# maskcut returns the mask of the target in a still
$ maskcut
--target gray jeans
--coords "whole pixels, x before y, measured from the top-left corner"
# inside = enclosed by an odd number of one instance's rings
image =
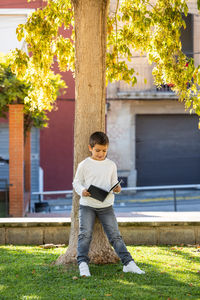
[[[89,261],[88,255],[90,244],[92,237],[93,229],[96,216],[101,223],[109,241],[115,250],[115,251],[121,260],[124,266],[134,259],[128,251],[121,236],[119,231],[117,221],[114,212],[113,207],[111,206],[104,208],[94,208],[87,206],[80,205],[79,218],[79,233],[78,237],[77,260],[79,265],[82,261],[88,263]]]

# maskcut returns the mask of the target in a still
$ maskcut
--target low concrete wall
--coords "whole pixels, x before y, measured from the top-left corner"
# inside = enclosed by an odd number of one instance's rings
[[[118,218],[119,229],[124,240],[127,245],[161,245],[200,244],[200,220],[193,221],[173,220],[150,221],[149,219],[145,220],[138,218]],[[52,219],[44,218],[6,218],[4,219],[0,219],[0,245],[12,244],[17,245],[39,245],[52,243],[55,244],[68,244],[69,238],[71,221],[70,218],[56,218]]]
[[[52,243],[55,244],[68,244],[70,231],[71,222],[70,218],[65,218],[53,219],[53,220],[45,218],[22,218],[16,219],[18,218],[12,219],[3,219],[7,221],[4,221],[0,220],[0,245],[8,244],[19,245],[39,245]]]

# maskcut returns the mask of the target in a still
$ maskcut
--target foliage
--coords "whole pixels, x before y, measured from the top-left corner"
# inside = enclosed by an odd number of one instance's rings
[[[142,54],[146,53],[150,64],[154,64],[153,73],[155,83],[158,87],[162,84],[168,84],[179,97],[179,101],[185,101],[186,109],[191,107],[191,111],[200,115],[200,93],[199,89],[200,81],[200,66],[195,68],[193,59],[188,59],[186,55],[182,52],[182,47],[180,39],[181,32],[181,28],[186,26],[182,17],[183,13],[186,17],[189,9],[185,0],[158,0],[154,2],[147,0],[123,0],[117,15],[117,20],[120,25],[115,31],[117,25],[115,17],[109,19],[109,29],[108,43],[110,50],[107,56],[109,61],[108,68],[109,80],[115,79],[115,74],[116,66],[111,71],[109,66],[112,58],[113,64],[120,68],[120,64],[125,63],[124,56],[129,62],[132,58],[134,50]],[[132,78],[125,75],[125,80],[133,84],[136,80],[133,75],[134,71],[131,69],[129,74]],[[124,73],[121,68],[121,75],[117,79],[123,79]]]
[[[128,299],[150,299],[154,300],[159,299],[199,299],[199,247],[153,246],[133,246],[127,247],[140,267],[146,271],[146,274],[142,275],[123,273],[121,263],[112,265],[91,265],[90,269],[92,276],[89,278],[80,278],[78,272],[78,268],[75,264],[67,267],[50,265],[59,255],[65,252],[66,248],[43,249],[39,247],[31,246],[0,246],[0,298],[9,300],[18,299],[85,299]]]
[[[17,79],[16,75],[12,72],[10,66],[5,63],[1,62],[0,63],[0,112],[1,116],[5,111],[8,111],[8,104],[14,103],[21,104],[23,103],[24,99],[27,95],[29,86],[25,81]]]
[[[28,45],[28,52],[32,54],[29,56],[24,52],[18,49],[15,50],[10,53],[10,60],[12,65],[12,69],[18,78],[22,78],[29,82],[32,87],[29,91],[27,96],[25,99],[25,103],[29,104],[30,109],[37,109],[38,111],[47,110],[51,110],[56,99],[58,87],[64,88],[64,82],[60,79],[60,75],[56,75],[51,71],[56,59],[59,67],[62,71],[74,69],[74,47],[70,38],[65,38],[59,33],[59,29],[64,26],[65,30],[70,29],[73,23],[72,18],[73,12],[71,6],[71,1],[61,0],[59,1],[49,1],[48,5],[42,9],[38,9],[28,17],[26,24],[20,24],[17,29],[17,34],[19,42],[23,37]]]
[[[180,101],[185,101],[186,108],[190,108],[191,112],[195,112],[200,116],[200,93],[198,88],[200,84],[200,67],[195,67],[193,59],[188,59],[182,51],[182,46],[180,40],[180,32],[181,28],[186,26],[181,14],[187,15],[188,11],[187,0],[159,0],[155,1],[145,0],[117,0],[117,7],[115,13],[108,18],[108,30],[106,66],[107,70],[107,81],[122,80],[133,85],[137,82],[134,69],[127,63],[132,60],[133,53],[136,51],[147,55],[149,62],[154,65],[153,74],[155,83],[158,87],[162,84],[168,84],[179,97]],[[47,4],[43,9],[39,9],[29,16],[26,24],[18,26],[17,32],[19,41],[23,38],[26,40],[29,52],[33,55],[29,58],[24,52],[18,50],[12,53],[11,57],[13,70],[17,75],[27,79],[34,85],[34,89],[30,90],[26,99],[26,103],[29,103],[31,108],[36,108],[40,111],[44,109],[50,109],[53,102],[51,96],[53,91],[48,78],[49,73],[56,57],[59,66],[62,71],[67,70],[74,70],[74,58],[75,54],[74,45],[74,32],[72,28],[74,23],[73,14],[73,8],[70,0],[46,0]],[[62,26],[67,31],[71,30],[72,34],[69,39],[61,35],[59,30]]]
[[[8,112],[8,104],[24,104],[24,121],[25,131],[30,129],[33,126],[40,128],[46,126],[48,119],[47,114],[47,110],[39,110],[37,106],[33,107],[28,100],[26,101],[28,94],[35,90],[34,82],[33,84],[28,78],[20,78],[20,76],[16,76],[11,69],[11,61],[7,56],[1,55],[0,60],[0,117],[6,117],[6,112]],[[52,101],[53,103],[56,99],[58,92],[61,87],[64,87],[64,83],[60,80],[60,75],[55,75],[51,71],[51,78],[49,75],[49,82],[52,88],[50,96],[54,99]]]

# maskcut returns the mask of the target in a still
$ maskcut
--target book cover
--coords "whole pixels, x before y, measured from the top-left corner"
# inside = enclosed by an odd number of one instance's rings
[[[95,199],[100,201],[103,202],[111,191],[118,185],[122,182],[120,181],[119,181],[108,191],[107,191],[94,185],[90,185],[89,189],[88,187],[88,192],[90,193],[92,198],[96,198]]]

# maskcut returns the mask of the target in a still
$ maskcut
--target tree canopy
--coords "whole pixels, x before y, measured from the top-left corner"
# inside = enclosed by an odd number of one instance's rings
[[[178,96],[180,101],[184,101],[186,108],[190,108],[190,111],[200,115],[200,92],[198,88],[200,84],[200,66],[195,67],[193,59],[186,56],[183,52],[180,38],[181,34],[181,28],[186,26],[182,16],[188,14],[187,0],[159,0],[155,1],[145,0],[118,0],[116,11],[108,17],[107,26],[107,33],[106,80],[111,82],[118,80],[123,80],[128,83],[134,85],[137,81],[134,68],[130,67],[128,63],[132,58],[134,51],[147,55],[149,63],[153,65],[153,74],[155,83],[158,87],[162,84],[168,84]],[[28,50],[31,56],[20,50],[11,51],[10,58],[12,65],[12,69],[19,78],[25,79],[33,85],[34,89],[29,90],[25,102],[30,105],[30,109],[36,109],[40,111],[52,108],[55,100],[55,88],[51,83],[52,66],[56,60],[61,71],[70,70],[74,71],[75,50],[73,24],[74,26],[73,1],[67,0],[47,0],[47,5],[42,9],[38,9],[30,15],[26,23],[18,26],[17,30],[18,40],[24,38],[28,46]],[[64,37],[60,32],[61,26],[66,30],[73,30],[70,38]],[[200,7],[200,0],[197,0],[198,8]]]
[[[8,110],[8,104],[24,104],[24,127],[25,131],[30,129],[33,126],[40,128],[46,126],[48,121],[47,113],[47,109],[41,111],[38,106],[33,107],[30,102],[26,100],[29,94],[29,92],[34,91],[34,82],[32,82],[25,76],[16,76],[11,68],[11,64],[10,57],[6,55],[1,55],[0,58],[0,117],[6,117],[6,113]],[[59,89],[65,87],[65,83],[58,74],[56,75],[51,71],[48,76],[52,87],[53,92],[51,95],[53,101],[55,101],[59,92]],[[27,74],[29,73],[29,70],[26,70]]]

